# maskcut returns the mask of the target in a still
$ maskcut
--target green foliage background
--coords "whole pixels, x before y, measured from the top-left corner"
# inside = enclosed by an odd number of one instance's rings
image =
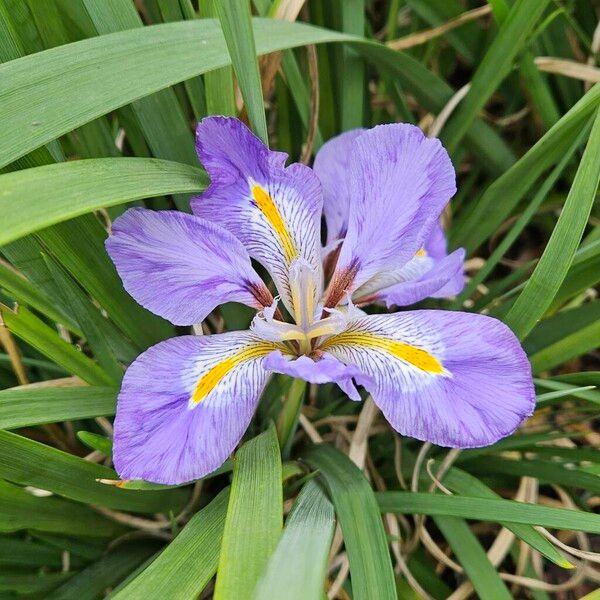
[[[598,562],[600,467],[597,432],[600,320],[600,220],[595,202],[600,174],[600,108],[598,8],[592,0],[311,0],[221,0],[57,0],[0,0],[0,346],[0,598],[304,599],[478,598],[597,598]],[[492,447],[456,453],[398,437],[368,403],[349,403],[332,384],[314,390],[279,376],[269,385],[243,445],[218,473],[192,485],[173,488],[132,481],[119,483],[111,465],[111,418],[123,369],[146,347],[177,333],[172,326],[141,308],[125,293],[103,246],[111,221],[131,205],[189,210],[189,198],[208,184],[194,152],[193,124],[207,114],[238,114],[272,147],[309,160],[324,141],[343,130],[393,121],[412,122],[441,137],[459,173],[459,190],[445,219],[452,247],[467,247],[469,284],[457,300],[422,305],[483,312],[505,320],[523,341],[535,373],[539,408],[522,430]],[[239,306],[224,306],[207,320],[207,330],[244,328],[252,315]],[[441,26],[423,41],[409,36]],[[542,61],[543,55],[569,62]]]

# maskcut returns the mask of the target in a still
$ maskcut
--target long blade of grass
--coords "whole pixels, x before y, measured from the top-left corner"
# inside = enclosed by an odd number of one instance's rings
[[[332,504],[315,481],[309,481],[303,488],[296,501],[288,518],[280,540],[254,593],[254,600],[279,600],[283,598],[290,600],[321,600],[327,565],[328,554],[334,530],[335,517]]]
[[[160,548],[157,544],[145,542],[141,543],[120,545],[91,565],[78,573],[67,582],[46,596],[47,600],[71,600],[75,597],[79,600],[95,600],[103,595],[107,589],[113,587]]]
[[[320,445],[310,449],[303,457],[310,466],[318,470],[320,476],[327,488],[335,508],[338,521],[341,527],[351,572],[353,596],[355,600],[375,598],[379,600],[391,600],[396,598],[396,590],[390,555],[385,533],[373,491],[362,473],[347,456],[330,446]]]
[[[103,517],[90,508],[58,498],[33,496],[22,488],[0,480],[0,503],[2,507],[0,514],[0,532],[13,532],[25,529],[47,532],[54,532],[67,535],[109,538],[127,531],[124,527]]]
[[[20,304],[24,304],[38,311],[49,318],[53,321],[64,325],[72,331],[76,333],[81,334],[79,326],[72,317],[63,312],[42,292],[34,285],[23,276],[19,274],[4,264],[0,263],[0,288],[2,288],[16,301]],[[11,206],[11,212],[15,209]],[[2,179],[0,175],[0,186]],[[8,216],[6,212],[3,213]]]
[[[0,430],[0,477],[10,481],[43,489],[74,500],[107,507],[149,513],[180,509],[187,496],[187,491],[179,489],[171,489],[164,491],[144,491],[124,490],[98,483],[95,479],[117,479],[113,470],[18,435]]]
[[[204,189],[207,182],[206,177],[200,169],[177,163],[155,159],[135,158],[108,158],[72,161],[18,171],[0,176],[0,186],[3,192],[0,201],[0,210],[3,214],[3,227],[0,233],[0,245],[55,223],[104,207],[112,206],[139,199],[175,193],[198,193]]]
[[[22,58],[0,66],[4,87],[0,95],[0,120],[10,125],[0,141],[0,166],[7,164],[43,144],[94,118],[175,83],[230,64],[225,42],[216,21],[208,19],[174,23],[116,33],[85,40]],[[369,60],[397,76],[428,110],[438,112],[454,94],[452,88],[417,61],[406,54],[396,52],[378,43],[303,24],[269,19],[253,19],[257,53],[262,54],[308,44],[347,41]],[[486,169],[501,172],[512,164],[514,157],[500,137],[481,121],[476,120],[466,139]],[[31,84],[37,81],[43,81],[42,87]]]
[[[42,424],[103,416],[114,415],[117,392],[116,388],[96,386],[30,388],[26,386],[22,388],[14,388],[0,391],[0,429],[11,429]]]
[[[257,135],[268,145],[268,136],[260,74],[256,54],[256,49],[251,19],[249,0],[223,0],[217,3],[217,8],[220,22],[238,84],[243,97],[251,126]]]
[[[494,40],[481,61],[472,79],[469,91],[446,126],[442,136],[448,150],[451,154],[455,152],[461,140],[466,133],[478,112],[482,109],[500,83],[509,72],[515,58],[525,45],[528,36],[535,26],[550,0],[539,0],[533,4],[527,0],[517,0],[511,9]]]
[[[525,338],[549,307],[565,278],[581,239],[591,211],[600,179],[600,109],[596,115],[594,124],[580,164],[563,209],[544,252],[527,284],[508,314],[505,321],[521,339]]]
[[[232,483],[215,590],[215,600],[238,600],[251,599],[258,581],[278,543],[282,527],[282,476],[280,451],[275,429],[272,425],[268,430],[243,445],[235,455]]]
[[[112,597],[116,600],[128,600],[132,598],[169,598],[175,600],[195,600],[200,594],[213,576],[217,568],[229,493],[228,488],[220,493],[210,504],[194,515],[181,532],[151,564]]]
[[[441,517],[437,516],[434,520],[451,547],[463,567],[479,597],[483,600],[511,600],[512,596],[495,568],[491,563],[480,543],[465,521],[454,517]]]
[[[0,326],[6,326],[13,334],[27,342],[43,354],[70,372],[80,377],[92,385],[111,385],[111,380],[97,364],[59,336],[57,332],[32,313],[23,307],[19,307],[16,312],[0,304],[0,318],[3,323]]]
[[[501,522],[543,526],[545,527],[596,533],[600,532],[600,516],[586,512],[518,502],[510,500],[440,495],[424,493],[402,492],[381,492],[376,494],[381,512],[405,514],[421,514],[433,516],[450,516],[482,521]],[[487,472],[495,472],[495,468],[490,466]]]
[[[569,149],[600,103],[600,83],[596,85],[578,101],[521,159],[488,188],[473,210],[464,221],[451,231],[451,243],[455,246],[465,246],[470,253],[494,233],[545,170],[559,161]]]

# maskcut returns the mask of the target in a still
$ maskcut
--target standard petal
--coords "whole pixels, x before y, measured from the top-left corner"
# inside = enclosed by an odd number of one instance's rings
[[[262,367],[263,357],[274,350],[275,345],[263,342],[249,332],[230,332],[212,336],[184,336],[170,339],[150,348],[136,359],[126,372],[117,403],[113,453],[116,470],[123,479],[141,479],[157,483],[176,484],[198,479],[217,469],[231,453],[247,428],[269,375]]]
[[[295,259],[303,259],[309,263],[322,280],[322,268],[320,254],[320,222],[322,207],[322,193],[318,179],[311,169],[299,164],[284,167],[286,155],[278,152],[272,152],[237,119],[222,117],[207,117],[197,127],[197,149],[199,157],[211,178],[211,184],[202,195],[192,200],[192,207],[195,214],[217,223],[231,231],[246,247],[251,257],[259,262],[269,271],[288,309],[292,310],[289,281],[289,268]]]
[[[106,240],[106,248],[117,269],[126,290],[144,307],[178,325],[189,325],[200,322],[217,306],[226,302],[240,302],[256,308],[267,306],[272,302],[272,296],[253,268],[247,252],[239,241],[229,232],[214,224],[194,216],[175,211],[154,211],[134,207],[115,220],[110,237]]]
[[[284,374],[313,383],[320,384],[332,382],[336,383],[352,400],[359,401],[361,398],[352,380],[353,377],[362,378],[361,370],[352,365],[347,365],[326,353],[315,360],[307,356],[293,357],[283,354],[279,349],[266,356],[263,366],[266,370]]]
[[[327,141],[318,152],[315,158],[313,168],[321,183],[323,190],[323,210],[327,227],[327,245],[331,244],[336,240],[342,239],[346,235],[350,203],[353,197],[351,185],[350,170],[350,160],[353,150],[353,141],[366,130],[361,128],[347,131]]]
[[[436,224],[427,243],[410,261],[396,269],[380,272],[355,291],[353,298],[356,303],[362,305],[378,301],[386,302],[387,307],[411,305],[428,297],[441,298],[453,296],[461,292],[464,286],[464,261],[465,253],[463,249],[458,249],[449,255],[446,249],[447,245],[444,233],[439,224]]]
[[[415,126],[405,124],[379,125],[354,139],[349,169],[351,197],[348,230],[341,249],[337,267],[329,289],[327,306],[333,306],[349,291],[353,292],[377,273],[398,268],[414,257],[428,239],[445,205],[456,191],[454,170],[448,154],[437,139],[429,139]]]
[[[345,363],[358,366],[365,376],[362,382],[393,427],[402,434],[443,446],[463,448],[485,446],[511,434],[534,409],[535,399],[530,364],[517,339],[509,328],[499,321],[483,315],[447,311],[414,311],[389,315],[370,315],[354,321],[346,332],[332,337],[323,345],[323,349]]]

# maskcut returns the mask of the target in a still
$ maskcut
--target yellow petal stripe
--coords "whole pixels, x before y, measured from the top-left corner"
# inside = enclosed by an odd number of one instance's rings
[[[328,339],[324,343],[321,347],[324,350],[332,346],[343,345],[357,345],[387,352],[397,358],[401,359],[422,370],[430,373],[439,374],[444,373],[444,368],[440,361],[432,355],[425,351],[416,347],[389,339],[377,336],[373,334],[364,332],[348,331],[350,332],[343,332]]]
[[[253,184],[251,190],[252,196],[256,204],[276,233],[280,240],[283,251],[286,259],[289,263],[297,254],[294,244],[283,220],[279,210],[272,198],[259,184]]]
[[[217,363],[204,374],[199,380],[191,398],[190,405],[196,405],[204,399],[233,368],[246,361],[264,356],[276,349],[282,349],[279,345],[272,343],[258,343],[251,346],[245,347],[237,353]]]

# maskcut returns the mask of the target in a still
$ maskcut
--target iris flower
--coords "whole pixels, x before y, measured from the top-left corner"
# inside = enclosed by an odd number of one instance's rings
[[[115,221],[106,246],[127,291],[145,308],[179,326],[197,324],[219,305],[228,302],[243,303],[258,310],[249,330],[207,335],[184,335],[163,341],[145,351],[127,369],[118,398],[114,440],[114,463],[120,477],[175,485],[200,478],[218,468],[236,447],[248,426],[270,375],[275,371],[315,383],[336,382],[352,400],[361,400],[356,386],[364,386],[396,432],[443,446],[462,448],[484,446],[512,433],[533,410],[534,396],[530,365],[516,337],[502,322],[482,315],[432,309],[369,315],[361,309],[369,302],[401,307],[429,297],[456,295],[463,287],[463,249],[448,254],[438,218],[456,190],[453,166],[441,143],[408,124],[395,124],[348,132],[326,143],[316,157],[314,170],[301,164],[284,165],[288,155],[268,149],[244,124],[233,118],[207,117],[197,127],[197,152],[212,182],[202,195],[192,200],[193,214],[132,208]],[[260,265],[274,283],[274,292],[261,279],[254,265]],[[321,243],[322,213],[328,233],[324,249]]]

